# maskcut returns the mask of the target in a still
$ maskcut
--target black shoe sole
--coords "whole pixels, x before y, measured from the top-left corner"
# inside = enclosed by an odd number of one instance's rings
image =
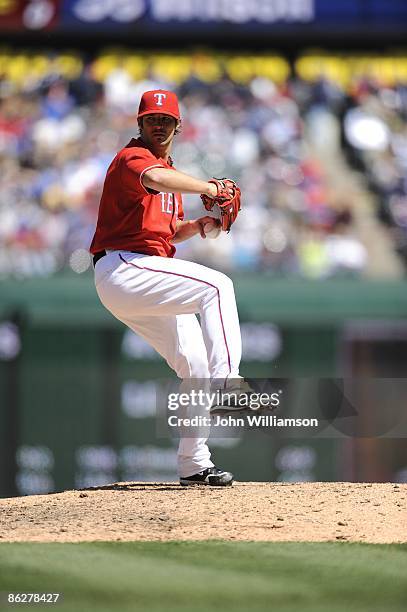
[[[180,479],[179,481],[181,486],[202,486],[223,487],[230,486],[234,483],[233,477],[230,481],[226,482],[209,482],[205,481]]]
[[[218,484],[199,481],[195,481],[183,482],[180,481],[180,485],[184,487],[194,487],[201,486],[218,487],[216,488],[223,487],[228,487],[233,485],[233,480],[227,483],[218,483]]]

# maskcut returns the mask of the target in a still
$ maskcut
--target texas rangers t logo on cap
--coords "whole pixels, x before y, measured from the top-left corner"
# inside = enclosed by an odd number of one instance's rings
[[[158,106],[162,106],[163,104],[162,100],[167,98],[165,97],[167,97],[165,93],[154,93],[154,98],[156,98],[156,103]]]
[[[167,90],[154,90],[150,91],[144,92],[141,99],[138,112],[138,118],[144,117],[144,115],[157,113],[162,114],[167,114],[178,120],[180,119],[180,114],[177,97],[175,93]]]

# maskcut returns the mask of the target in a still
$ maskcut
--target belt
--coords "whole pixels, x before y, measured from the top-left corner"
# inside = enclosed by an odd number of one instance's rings
[[[93,267],[95,267],[97,262],[107,254],[106,250],[104,250],[97,252],[93,257]],[[141,251],[130,251],[130,252],[134,253],[138,253]]]
[[[106,251],[104,250],[96,253],[93,257],[93,266],[95,267],[97,262],[103,257],[106,255]]]

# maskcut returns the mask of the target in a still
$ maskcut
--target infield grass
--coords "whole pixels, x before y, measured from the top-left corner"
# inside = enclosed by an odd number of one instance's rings
[[[256,612],[272,610],[276,612],[405,612],[407,608],[407,545],[380,545],[337,543],[270,543],[208,541],[204,542],[142,542],[116,543],[108,542],[69,544],[51,543],[0,543],[0,589],[3,599],[0,608],[4,610],[32,609],[77,612],[145,611],[153,612]],[[61,592],[64,600],[57,604],[8,606],[4,604],[4,592]]]

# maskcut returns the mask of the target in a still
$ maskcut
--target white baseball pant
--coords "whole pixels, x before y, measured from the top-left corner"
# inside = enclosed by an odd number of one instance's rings
[[[232,281],[224,274],[201,265],[182,260],[122,251],[110,251],[95,264],[95,285],[101,302],[113,315],[142,337],[162,355],[178,377],[185,380],[192,378],[222,381],[239,378],[239,366],[241,358],[241,341],[239,321]],[[178,451],[178,469],[180,477],[187,477],[213,465],[205,437],[180,439]],[[200,325],[195,315],[200,314]]]

